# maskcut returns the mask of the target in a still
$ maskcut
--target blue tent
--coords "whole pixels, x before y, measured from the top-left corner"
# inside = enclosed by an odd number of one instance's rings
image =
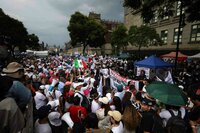
[[[139,67],[154,68],[160,68],[173,67],[173,64],[172,64],[165,62],[159,58],[154,55],[151,56],[143,60],[136,62],[135,65]]]

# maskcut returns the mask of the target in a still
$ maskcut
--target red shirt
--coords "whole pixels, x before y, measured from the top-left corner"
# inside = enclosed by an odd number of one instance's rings
[[[69,107],[68,112],[70,112],[70,116],[73,122],[81,122],[81,119],[79,117],[79,113],[81,110],[81,112],[85,118],[87,116],[87,112],[85,108],[81,106],[77,106],[73,105]]]

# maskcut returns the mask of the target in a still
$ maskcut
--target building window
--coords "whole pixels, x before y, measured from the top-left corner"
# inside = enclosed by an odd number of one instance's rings
[[[169,19],[169,16],[168,15],[165,15],[163,16],[163,20]],[[164,7],[164,12],[166,12],[167,11],[167,7],[166,6]],[[165,14],[165,13],[164,13]]]
[[[175,27],[174,32],[173,42],[176,43],[178,39],[178,28],[176,28]],[[182,30],[184,29],[180,28],[180,31],[179,42],[182,43]]]
[[[179,16],[180,14],[180,9],[181,1],[179,1],[177,2],[176,11],[176,16]],[[182,14],[186,13],[185,12],[184,8],[182,8]]]
[[[193,42],[199,42],[200,40],[200,24],[195,24],[197,25],[192,25],[191,30],[191,36],[190,41]]]
[[[166,43],[167,45],[167,42],[168,30],[165,30],[161,31],[161,39],[165,45]]]
[[[153,15],[154,13],[154,17],[153,17],[151,22],[154,23],[156,23],[158,20],[158,11],[156,11],[158,10],[154,11]]]

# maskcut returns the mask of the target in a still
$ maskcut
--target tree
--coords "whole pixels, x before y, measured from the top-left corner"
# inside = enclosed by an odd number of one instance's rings
[[[22,22],[19,21],[3,13],[2,9],[0,9],[0,42],[2,45],[6,45],[8,49],[9,50],[11,55],[14,56],[14,51],[15,47],[18,47],[20,49],[25,49],[25,48],[27,44],[28,37],[28,33]]]
[[[88,45],[91,47],[99,47],[105,43],[105,39],[104,37],[106,32],[102,25],[94,20],[85,16],[79,12],[74,12],[76,13],[72,15],[69,23],[68,30],[70,33],[71,43],[73,47],[82,44],[83,46],[83,55],[85,52],[85,50]]]
[[[130,43],[135,46],[138,47],[138,53],[140,58],[140,51],[142,47],[155,46],[161,45],[163,44],[159,36],[159,34],[157,34],[155,29],[147,26],[143,26],[139,27],[135,26],[131,26],[128,32],[129,40]]]
[[[191,22],[198,21],[200,20],[200,1],[198,0],[124,0],[124,6],[129,8],[133,9],[133,13],[140,12],[141,12],[141,16],[144,18],[144,22],[148,23],[153,18],[155,14],[154,13],[155,9],[158,9],[159,16],[162,17],[168,15],[168,16],[172,16],[174,12],[174,3],[177,2],[181,1],[182,7],[184,8],[187,15],[187,21]]]
[[[114,47],[115,51],[115,55],[118,49],[119,51],[122,47],[123,51],[128,44],[128,38],[127,29],[124,25],[120,25],[112,32],[111,37],[111,43],[112,47]]]
[[[34,34],[30,34],[29,36],[28,34],[28,43],[29,43],[28,47],[32,49],[39,50],[40,48],[39,40],[38,36]]]

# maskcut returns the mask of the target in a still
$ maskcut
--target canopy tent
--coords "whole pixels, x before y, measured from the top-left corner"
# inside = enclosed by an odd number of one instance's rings
[[[159,79],[163,79],[167,81],[167,80],[171,82],[172,81],[171,72],[173,65],[173,64],[168,63],[153,55],[143,60],[136,62],[135,65],[137,68],[137,76],[139,76],[141,72],[141,70],[145,71],[146,78],[149,79],[154,78],[156,75]]]
[[[188,56],[188,58],[194,59],[195,57],[196,59],[199,58],[200,60],[200,53],[197,54],[192,56]]]
[[[139,61],[135,63],[136,66],[140,67],[155,68],[153,69],[158,68],[164,68],[171,67],[174,65],[166,62],[165,62],[159,58],[154,55],[151,56],[143,60]]]
[[[170,52],[170,53],[162,55],[161,54],[161,58],[170,58],[175,59],[176,57],[176,52]],[[183,61],[187,59],[187,55],[185,55],[180,52],[178,52],[178,61]]]

